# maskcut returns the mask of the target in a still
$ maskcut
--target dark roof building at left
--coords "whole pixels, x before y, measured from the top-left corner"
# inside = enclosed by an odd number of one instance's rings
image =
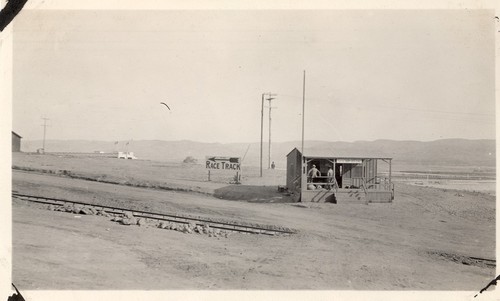
[[[20,152],[21,150],[21,139],[22,137],[18,134],[13,131],[12,132],[12,152]]]

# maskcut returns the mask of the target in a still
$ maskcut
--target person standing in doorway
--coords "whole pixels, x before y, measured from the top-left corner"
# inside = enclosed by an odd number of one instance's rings
[[[327,174],[328,186],[329,189],[333,189],[332,188],[334,184],[334,172],[331,166],[327,166],[329,167]]]

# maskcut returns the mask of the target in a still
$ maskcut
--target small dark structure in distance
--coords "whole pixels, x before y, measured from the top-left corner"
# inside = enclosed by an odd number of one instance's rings
[[[21,152],[21,141],[22,137],[18,134],[13,131],[12,132],[12,152]]]

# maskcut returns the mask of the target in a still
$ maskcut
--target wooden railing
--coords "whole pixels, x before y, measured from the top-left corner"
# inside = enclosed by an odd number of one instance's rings
[[[375,190],[394,191],[394,183],[389,182],[387,178],[376,178],[374,183],[367,183],[366,178],[362,177],[351,177],[352,182],[357,182],[358,185],[354,185],[353,189],[354,188],[362,189],[366,193],[370,190]],[[326,176],[319,176],[314,178],[310,177],[307,177],[307,184],[320,185],[325,185],[338,191],[342,187],[339,187],[338,183],[335,178],[333,178]],[[319,181],[321,179],[331,179],[331,182]]]
[[[365,178],[361,178],[361,185],[364,191],[365,195],[367,195],[367,191]]]
[[[327,186],[331,189],[333,188],[335,191],[336,192],[338,191],[339,187],[338,183],[334,177],[322,176],[318,176],[313,178],[309,176],[308,175],[308,180],[307,184],[319,185],[323,185]],[[315,179],[331,179],[334,181],[323,182],[318,182],[313,180]]]
[[[331,186],[332,184],[335,191],[336,192],[338,191],[339,187],[337,182],[335,178],[333,178],[333,182],[331,182]]]

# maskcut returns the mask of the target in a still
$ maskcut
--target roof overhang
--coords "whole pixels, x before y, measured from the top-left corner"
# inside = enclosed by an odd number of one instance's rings
[[[392,160],[392,158],[384,157],[378,157],[358,156],[320,156],[314,155],[316,156],[310,156],[304,155],[304,158],[309,159],[359,159],[357,160],[364,159],[369,159],[388,160]]]

